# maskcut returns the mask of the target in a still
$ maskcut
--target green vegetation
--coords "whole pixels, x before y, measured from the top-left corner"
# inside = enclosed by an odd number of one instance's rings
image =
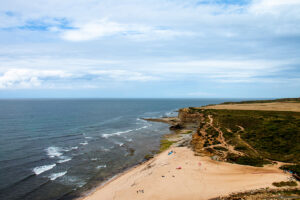
[[[294,181],[288,181],[286,182],[283,181],[279,182],[275,182],[271,184],[277,187],[283,187],[288,186],[292,187],[293,186],[297,186],[297,183]]]
[[[237,151],[242,151],[255,160],[258,161],[260,157],[285,162],[292,162],[296,163],[300,162],[300,113],[296,112],[276,111],[225,110],[217,110],[210,109],[202,111],[205,115],[212,115],[214,119],[214,124],[218,124],[218,125],[222,131],[227,142],[235,146]],[[236,162],[246,163],[243,158],[238,158]],[[245,142],[252,146],[256,151],[245,146]],[[239,126],[243,127],[245,129],[243,132]],[[212,130],[210,134],[215,135]]]
[[[240,193],[236,193],[229,195],[231,196],[216,198],[216,200],[229,200],[248,199],[291,199],[296,200],[294,199],[299,199],[300,195],[300,190],[296,188],[290,188],[288,189],[266,189],[254,190]]]
[[[201,108],[191,107],[189,107],[189,113],[192,113],[190,114],[198,112],[202,109]]]
[[[206,150],[211,153],[214,153],[215,152],[214,149],[210,148],[207,148]]]
[[[229,150],[225,148],[220,146],[215,146],[217,147],[213,147],[213,149],[221,151],[227,151]]]
[[[193,132],[194,131],[188,130],[181,133],[182,134],[189,134]]]
[[[205,140],[203,147],[207,147],[211,145],[210,144],[208,140]]]
[[[299,177],[300,172],[299,168],[300,160],[300,112],[280,111],[246,110],[207,109],[191,107],[184,112],[193,114],[191,117],[198,113],[201,113],[201,122],[199,123],[197,132],[199,137],[195,139],[195,144],[200,140],[200,144],[195,149],[208,151],[209,147],[213,150],[222,150],[210,145],[217,145],[225,139],[225,143],[234,147],[234,151],[227,149],[227,152],[223,152],[224,159],[236,163],[245,165],[260,166],[271,163],[271,161],[278,161],[292,163],[296,164],[285,169],[291,171]],[[222,104],[266,103],[277,102],[286,102],[284,103],[300,102],[300,98],[287,98],[285,99],[265,100],[237,102],[226,102]],[[209,116],[213,118],[213,124],[209,124],[211,120]],[[205,148],[203,150],[201,146]]]
[[[235,150],[240,151],[244,151],[248,150],[247,146],[243,145],[238,145],[234,147]]]
[[[243,156],[239,156],[235,154],[229,153],[227,156],[227,161],[230,162],[239,164],[244,165],[249,165],[258,167],[262,167],[265,164],[270,164],[270,162],[262,158],[258,157]]]
[[[210,127],[206,129],[207,134],[210,136],[214,137],[218,137],[219,133],[212,127]]]
[[[213,140],[212,143],[214,145],[221,144],[218,140]]]
[[[131,148],[128,149],[129,155],[129,156],[133,156],[135,152],[135,149]]]
[[[174,143],[176,143],[174,141],[170,141],[166,139],[162,139],[160,142],[160,152],[162,152],[166,150]]]
[[[154,155],[152,154],[146,154],[144,157],[145,160],[148,160],[154,157]]]
[[[300,165],[299,164],[297,165],[284,165],[280,167],[280,169],[293,172],[295,174],[299,176],[300,176]]]

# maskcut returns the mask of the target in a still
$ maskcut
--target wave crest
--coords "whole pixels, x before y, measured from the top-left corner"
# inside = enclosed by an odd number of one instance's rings
[[[60,152],[64,150],[63,149],[58,147],[52,146],[51,146],[46,149],[47,155],[51,158],[63,156],[61,155],[64,153]]]
[[[52,165],[47,165],[35,167],[33,170],[33,172],[37,175],[38,175],[45,172],[46,171],[50,170],[56,166],[56,164],[50,164]]]
[[[48,178],[53,181],[54,180],[55,180],[60,177],[64,176],[67,172],[68,171],[63,171],[65,172],[60,172],[51,174]]]
[[[120,136],[119,135],[126,133],[128,133],[134,130],[125,130],[127,131],[122,131],[108,134],[103,134],[102,137],[105,138],[111,137],[116,135]]]

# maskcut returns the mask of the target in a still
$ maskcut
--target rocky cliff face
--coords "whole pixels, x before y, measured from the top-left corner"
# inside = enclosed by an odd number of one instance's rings
[[[179,118],[181,123],[197,123],[201,121],[203,117],[203,114],[202,113],[196,112],[195,111],[193,108],[184,108],[179,110],[178,118]]]

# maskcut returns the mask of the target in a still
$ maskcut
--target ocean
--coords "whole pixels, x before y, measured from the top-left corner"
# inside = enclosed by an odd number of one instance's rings
[[[22,100],[0,100],[0,200],[7,200],[35,200],[72,199],[100,184],[115,175],[143,161],[145,155],[158,150],[161,137],[170,131],[167,124],[145,121],[140,118],[154,118],[166,116],[176,116],[178,108],[220,103],[226,101],[235,101],[239,99],[26,99]]]

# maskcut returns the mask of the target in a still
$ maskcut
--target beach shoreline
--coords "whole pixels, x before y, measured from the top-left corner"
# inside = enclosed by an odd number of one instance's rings
[[[269,165],[261,168],[215,161],[207,157],[195,156],[192,150],[186,147],[172,147],[168,150],[158,154],[153,158],[130,169],[121,173],[112,179],[103,184],[80,199],[82,200],[111,199],[202,199],[207,199],[229,195],[233,193],[264,188],[276,188],[271,184],[274,182],[285,181],[289,179],[290,175],[283,173],[277,166]],[[169,155],[170,151],[175,152]],[[176,190],[179,186],[180,190]]]
[[[146,159],[118,173],[114,175],[106,180],[101,182],[92,188],[88,190],[81,193],[80,196],[75,198],[75,200],[83,200],[98,190],[104,187],[111,182],[112,182],[126,174],[140,166],[151,161],[154,158],[160,154],[158,149],[158,151],[157,152],[153,154],[151,152],[151,157],[150,159]],[[177,117],[163,117],[161,118],[141,118],[142,120],[159,123],[163,123],[171,125],[174,124],[174,119],[175,119],[177,123],[178,119]],[[161,136],[164,137],[170,135],[177,135],[171,132],[173,131],[170,131],[166,133]]]
[[[169,149],[157,154],[151,159],[141,163],[115,176],[94,189],[85,194],[80,200],[94,200],[103,199],[107,200],[114,199],[159,199],[163,200],[170,199],[209,199],[229,195],[233,193],[243,192],[253,190],[258,190],[264,188],[276,189],[271,183],[289,180],[290,175],[285,173],[278,168],[280,164],[276,165],[269,165],[262,167],[255,167],[235,164],[231,163],[215,161],[208,156],[196,156],[194,151],[190,148],[186,146],[178,145],[182,142],[175,142]],[[177,138],[185,134],[172,133],[170,137]],[[177,191],[176,188],[182,188]]]

